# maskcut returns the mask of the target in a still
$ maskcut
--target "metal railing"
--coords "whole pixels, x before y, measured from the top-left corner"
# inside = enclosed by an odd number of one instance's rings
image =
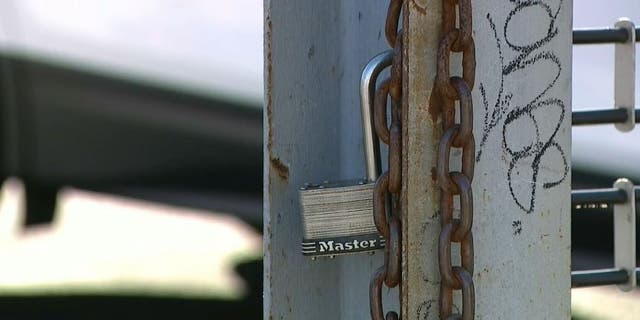
[[[622,28],[586,28],[582,29],[577,29],[573,30],[573,45],[592,44],[621,43],[627,42],[629,38],[629,34],[626,29]],[[635,35],[636,41],[640,41],[640,28],[635,28]]]
[[[607,124],[624,123],[628,121],[629,115],[626,109],[617,108],[615,109],[602,109],[586,110],[572,111],[572,125],[576,126],[579,125],[588,125]],[[640,109],[634,109],[635,117],[635,121],[637,124],[640,120]]]
[[[614,268],[597,270],[575,271],[571,273],[571,288],[607,285],[618,285],[620,289],[627,291],[635,288],[639,285],[640,275],[640,268],[636,268],[635,227],[636,215],[635,208],[636,202],[640,197],[640,187],[635,187],[628,179],[619,179],[612,188],[583,190],[572,190],[571,195],[571,204],[575,209],[588,208],[599,208],[603,205],[613,205],[614,210]],[[582,110],[572,112],[572,125],[614,124],[618,130],[624,132],[633,130],[640,117],[640,109],[635,109],[635,42],[640,40],[640,28],[636,28],[632,22],[621,18],[613,28],[589,29],[579,29],[573,31],[573,44],[592,44],[615,43],[615,63],[614,108],[610,109]]]
[[[601,189],[592,189],[572,190],[571,195],[571,202],[572,206],[577,206],[595,204],[621,204],[628,201],[627,193],[623,190],[615,188],[603,188]],[[636,201],[640,201],[640,187],[635,187],[634,190]]]
[[[629,280],[629,273],[623,269],[609,268],[611,269],[588,270],[584,271],[575,271],[571,272],[571,284],[572,288],[589,287],[607,285],[618,285],[627,283]],[[640,285],[640,267],[635,269],[637,285]]]
[[[628,179],[619,179],[612,188],[577,190],[571,191],[571,206],[578,209],[585,208],[601,208],[602,204],[613,205],[614,211],[614,257],[616,268],[607,269],[580,271],[571,272],[571,280],[572,288],[605,285],[618,285],[624,290],[630,290],[636,288],[638,284],[640,269],[636,268],[635,228],[636,214],[635,204],[640,200],[640,187],[635,187]]]
[[[600,189],[593,189],[573,190],[571,193],[571,201],[572,207],[579,208],[599,208],[604,204],[610,205],[623,204],[627,203],[630,199],[629,195],[624,189],[618,188],[604,188]],[[571,280],[572,288],[606,285],[619,285],[629,283],[629,273],[626,269],[618,268],[605,269],[580,271],[575,271],[571,273]],[[634,203],[640,201],[640,187],[633,187],[633,197]],[[640,280],[640,268],[635,268],[636,278],[636,286]],[[635,207],[633,207],[635,216]]]

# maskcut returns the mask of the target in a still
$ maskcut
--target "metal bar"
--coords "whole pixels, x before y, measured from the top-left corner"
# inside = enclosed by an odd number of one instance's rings
[[[367,177],[369,181],[375,181],[380,174],[381,163],[380,154],[379,141],[374,129],[373,118],[373,106],[376,84],[375,80],[383,69],[391,64],[393,50],[388,50],[376,56],[365,66],[361,76],[360,87],[361,109],[363,129],[363,142],[365,153],[365,157]]]
[[[613,269],[605,269],[581,271],[575,271],[571,272],[571,287],[575,288],[607,285],[622,284],[628,282],[629,278],[626,270],[611,268]],[[640,272],[640,269],[636,269],[636,273]]]
[[[626,193],[617,189],[613,188],[605,188],[601,189],[592,189],[572,190],[571,195],[571,202],[573,206],[578,205],[590,204],[597,203],[610,203],[608,204],[624,203],[627,199]],[[635,187],[634,189],[635,197],[636,199],[640,199],[640,187]]]
[[[615,43],[623,43],[628,41],[629,35],[625,29],[621,28],[586,28],[584,29],[577,29],[573,30],[573,44],[592,44]],[[636,28],[635,31],[637,42],[640,37],[640,28]]]
[[[598,109],[594,110],[588,110],[572,111],[572,125],[589,125],[600,124],[623,123],[627,121],[628,117],[626,110],[622,109]],[[640,113],[640,109],[635,109],[636,114]],[[638,117],[636,117],[637,122]]]
[[[615,188],[607,188],[605,189],[594,189],[576,190],[572,190],[571,195],[571,202],[572,206],[589,204],[598,203],[603,203],[616,204],[623,203],[627,201],[627,196],[624,190],[620,190]],[[635,189],[636,195],[640,194],[640,191],[638,188]]]

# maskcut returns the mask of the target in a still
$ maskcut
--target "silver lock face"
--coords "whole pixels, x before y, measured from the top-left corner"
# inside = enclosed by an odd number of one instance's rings
[[[300,196],[302,207],[303,231],[302,254],[312,256],[335,255],[379,249],[384,247],[384,238],[380,236],[374,224],[373,217],[373,192],[374,184],[363,180],[358,181],[347,181],[336,183],[327,183],[316,185],[308,185],[300,189]]]
[[[385,240],[380,235],[375,225],[373,215],[373,198],[375,182],[380,170],[379,144],[373,128],[373,100],[377,77],[382,70],[391,64],[392,51],[387,51],[373,58],[363,70],[360,86],[362,120],[367,179],[354,180],[319,184],[307,184],[299,189],[303,227],[302,254],[309,256],[332,256],[351,253],[371,251],[384,248]]]

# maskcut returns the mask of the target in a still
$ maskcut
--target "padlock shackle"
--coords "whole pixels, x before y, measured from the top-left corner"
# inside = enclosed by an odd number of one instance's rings
[[[373,117],[374,109],[374,99],[377,79],[382,70],[391,65],[393,54],[393,50],[388,50],[377,55],[371,59],[363,69],[360,82],[360,94],[364,148],[367,178],[370,181],[375,181],[381,172],[381,161],[379,141],[374,128],[374,121]]]

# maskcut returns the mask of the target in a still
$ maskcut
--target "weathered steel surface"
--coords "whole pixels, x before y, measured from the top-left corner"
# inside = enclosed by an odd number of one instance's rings
[[[405,88],[407,88],[404,125],[404,171],[405,181],[403,198],[405,211],[403,224],[403,255],[404,267],[402,292],[407,303],[403,308],[404,319],[438,319],[438,293],[440,288],[438,275],[437,246],[440,229],[439,220],[436,214],[438,199],[437,187],[433,175],[437,156],[435,152],[441,132],[441,126],[435,123],[428,111],[428,103],[436,72],[436,56],[439,37],[441,9],[441,0],[418,0],[409,2],[404,15],[405,23],[405,70],[408,74]]]
[[[473,1],[473,23],[477,62],[476,83],[473,91],[474,111],[474,134],[476,138],[476,165],[474,182],[474,222],[476,319],[566,319],[570,318],[570,186],[571,60],[572,0],[560,0],[504,3],[493,1]],[[435,50],[440,1],[409,1],[407,44],[410,96],[408,101],[406,146],[407,160],[406,204],[405,243],[405,285],[403,293],[409,298],[404,314],[409,319],[437,319],[440,280],[437,265],[437,236],[440,230],[435,206],[437,195],[434,183],[426,184],[434,166],[438,124],[432,123],[426,111],[427,98],[435,75]],[[453,152],[451,164],[460,163],[460,154]],[[455,296],[456,306],[461,307],[460,296]],[[459,66],[461,61],[453,59],[451,66]]]
[[[306,182],[334,181],[365,177],[358,86],[362,69],[370,58],[386,49],[383,30],[387,3],[377,1],[363,5],[362,1],[317,1],[265,0],[265,132],[264,169],[265,179],[264,202],[264,319],[367,319],[369,315],[368,289],[371,275],[382,263],[382,252],[372,255],[352,255],[313,261],[300,253],[302,229],[297,191]],[[398,299],[384,296],[384,300],[393,303]]]

